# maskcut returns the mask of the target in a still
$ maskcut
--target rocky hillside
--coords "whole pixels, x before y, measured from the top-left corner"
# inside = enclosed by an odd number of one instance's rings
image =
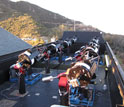
[[[41,36],[40,35],[38,31],[39,28],[38,27],[36,24],[36,22],[30,17],[32,16],[28,16],[26,13],[25,15],[17,17],[15,16],[11,17],[6,20],[1,21],[0,24],[1,27],[6,29],[8,31],[17,36],[21,38],[28,37],[33,37],[31,38],[37,37]]]
[[[39,28],[36,23],[32,18],[33,17],[26,15],[28,14],[24,14],[22,17],[21,15],[17,17],[18,16],[13,16],[5,20],[1,21],[0,22],[0,27],[4,28],[5,29],[15,35],[27,42],[32,45],[36,45],[38,41],[38,43],[43,43],[44,43],[44,42],[41,37],[41,34],[39,32]]]
[[[50,11],[44,9],[40,7],[30,3],[22,1],[18,2],[13,2],[9,0],[0,0],[0,20],[2,20],[6,19],[10,17],[14,14],[18,16],[18,15],[22,15],[26,13],[27,14],[30,16],[32,16],[33,19],[40,24],[43,24],[47,26],[45,27],[55,27],[56,25],[64,23],[73,24],[73,21],[67,18],[56,13],[54,13]],[[80,22],[76,21],[78,22],[76,23],[82,23]]]
[[[72,28],[73,26],[73,20],[67,18],[63,16],[44,9],[40,7],[30,3],[22,1],[18,2],[13,2],[9,0],[0,0],[0,21],[6,20],[14,15],[15,16],[24,16],[22,15],[26,14],[32,17],[32,19],[36,22],[37,26],[41,29],[38,31],[41,31],[42,35],[48,36],[51,34],[47,32],[51,32],[51,28],[53,28],[57,27],[61,25],[68,26],[66,27]],[[87,30],[91,29],[92,30],[96,30],[96,29],[90,26],[86,26],[82,23],[78,21],[74,22],[76,23],[76,28],[82,30]]]

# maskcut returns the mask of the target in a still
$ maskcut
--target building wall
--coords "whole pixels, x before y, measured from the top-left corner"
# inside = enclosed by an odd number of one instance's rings
[[[105,46],[105,42],[102,36],[103,36],[102,32],[97,32],[83,31],[74,31],[76,32],[72,31],[65,31],[63,34],[62,40],[63,38],[63,40],[71,38],[75,36],[77,37],[77,40],[75,44],[71,47],[70,52],[73,53],[76,51],[78,50],[76,49],[80,49],[81,46],[88,44],[93,37],[98,37],[100,41],[100,47],[99,52],[100,56],[102,53],[103,55],[106,49]]]

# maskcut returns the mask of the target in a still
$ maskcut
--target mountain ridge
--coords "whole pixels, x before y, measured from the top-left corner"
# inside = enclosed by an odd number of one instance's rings
[[[3,8],[4,13],[2,14],[1,12],[0,17],[1,15],[0,20],[3,19],[7,19],[7,17],[6,13],[8,14],[8,18],[14,14],[18,16],[21,15],[25,14],[25,13],[29,15],[30,17],[31,15],[33,19],[40,24],[42,24],[47,27],[49,28],[57,26],[60,24],[64,23],[64,24],[66,23],[68,25],[72,25],[74,24],[73,20],[65,17],[57,13],[52,12],[48,10],[44,9],[43,8],[38,6],[34,4],[28,3],[30,2],[21,1],[17,2],[13,2],[9,0],[0,0],[0,6],[3,5],[2,10]],[[75,21],[76,24],[82,24],[82,26],[87,26],[82,23],[83,22],[78,21]],[[9,10],[8,12],[4,10]],[[2,18],[3,17],[5,18]]]
[[[42,37],[46,37],[44,38],[49,39],[52,37],[61,38],[63,31],[75,30],[74,29],[74,21],[70,19],[58,14],[42,8],[38,6],[25,1],[13,2],[9,0],[0,0],[0,26],[17,36],[21,37],[19,38],[25,37],[25,35],[30,39],[29,37],[33,38],[35,40],[36,38],[34,37],[38,37],[38,39],[35,43],[31,41],[30,43],[29,41],[27,42],[32,44],[30,45],[34,45],[37,44],[41,40],[42,44],[43,42],[41,38]],[[110,45],[112,46],[113,50],[117,51],[122,54],[120,55],[119,53],[121,59],[124,57],[124,53],[123,55],[124,49],[123,45],[124,41],[124,37],[122,37],[119,35],[112,34],[108,34],[104,32],[104,38],[109,41]],[[76,31],[100,31],[100,30],[91,26],[87,26],[83,24],[83,23],[79,21],[75,21],[76,25]],[[30,25],[33,25],[31,26],[37,29],[31,29],[33,30],[29,32],[27,35],[26,28],[24,30],[22,34],[22,30],[21,32],[22,28],[16,25],[24,26],[23,27],[27,25],[27,29],[30,29]],[[24,23],[22,23],[23,18],[26,18],[27,21]],[[29,20],[32,23],[25,23]],[[17,21],[13,19],[18,19],[18,21]],[[118,36],[119,37],[121,38],[119,40]],[[114,45],[113,42],[113,41],[115,41]],[[16,28],[17,27],[20,29],[17,29]],[[16,29],[16,31],[15,33],[15,29]],[[120,46],[120,48],[117,47]],[[7,22],[7,27],[6,25]],[[35,27],[36,26],[38,27]],[[117,40],[118,39],[118,42]]]

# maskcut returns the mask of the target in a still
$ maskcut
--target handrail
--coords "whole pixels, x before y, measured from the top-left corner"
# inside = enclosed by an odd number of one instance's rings
[[[120,74],[121,74],[123,82],[124,80],[124,72],[117,59],[110,46],[107,41],[106,43],[109,49],[115,63],[118,69]]]
[[[118,82],[118,87],[120,91],[120,93],[123,99],[123,104],[124,102],[124,72],[117,59],[110,46],[108,42],[106,42],[106,48],[108,48],[107,52],[108,50],[111,55],[112,59],[114,63],[114,68],[116,68],[118,72],[116,72],[115,77],[117,84]]]

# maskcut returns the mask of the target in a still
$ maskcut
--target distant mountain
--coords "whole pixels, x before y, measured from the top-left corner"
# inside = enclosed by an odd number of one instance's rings
[[[49,39],[52,37],[61,38],[63,31],[68,30],[73,30],[74,23],[73,20],[67,18],[63,16],[53,12],[47,10],[33,4],[27,2],[21,1],[17,2],[13,2],[9,0],[0,0],[0,27],[1,27],[7,30],[13,34],[23,39],[27,42],[33,45],[34,45],[40,42],[43,43],[42,38]],[[123,36],[108,34],[105,33],[104,36],[107,41],[108,41],[115,52],[120,59],[123,59],[124,55],[124,36]],[[101,31],[91,26],[87,26],[82,23],[83,22],[75,21],[76,25],[75,23],[76,30],[81,31]],[[124,65],[124,60],[119,62],[123,62]],[[32,39],[31,40],[31,41],[28,40]]]
[[[0,20],[2,20],[7,19],[7,18],[12,16],[14,14],[18,16],[18,15],[22,15],[26,13],[27,14],[30,16],[32,16],[33,19],[37,22],[38,22],[39,25],[42,24],[46,27],[55,27],[61,24],[72,25],[73,25],[73,20],[67,18],[63,16],[56,13],[54,13],[45,9],[42,8],[38,6],[24,1],[14,2],[13,2],[9,0],[0,0]],[[82,26],[80,25],[85,26],[84,24],[78,21],[76,21],[76,24],[80,24],[78,25]]]
[[[24,36],[28,34],[29,37],[32,36],[32,38],[37,37],[39,37],[36,35],[40,35],[40,37],[44,37],[42,36],[49,38],[49,39],[54,36],[55,37],[60,38],[62,35],[63,31],[68,30],[73,30],[74,26],[74,21],[56,13],[49,11],[38,6],[27,2],[21,1],[17,2],[13,2],[9,0],[0,0],[0,26],[17,36],[18,36],[21,38],[26,37]],[[82,23],[83,22],[75,21],[76,25],[75,23],[76,30],[85,31],[97,31],[97,29],[91,26],[87,26]],[[30,28],[30,26],[32,23],[32,28]],[[29,31],[29,30],[26,29],[30,29],[30,34]],[[24,23],[22,20],[24,20],[25,19]],[[25,27],[26,25],[27,27],[27,28]],[[29,19],[30,21],[28,21]],[[30,24],[28,23],[30,22]],[[34,30],[33,28],[34,26]],[[36,33],[37,31],[37,34]]]
[[[54,13],[50,11],[44,9],[40,7],[30,3],[22,1],[18,2],[13,2],[9,0],[0,0],[0,20],[2,20],[7,19],[7,18],[12,16],[12,14],[21,15],[25,14],[25,13],[32,17],[37,23],[38,21],[40,25],[41,24],[47,25],[47,27],[56,26],[56,24],[67,23],[69,24],[73,24],[73,21],[67,18],[56,13]],[[81,22],[76,22],[79,23]]]

